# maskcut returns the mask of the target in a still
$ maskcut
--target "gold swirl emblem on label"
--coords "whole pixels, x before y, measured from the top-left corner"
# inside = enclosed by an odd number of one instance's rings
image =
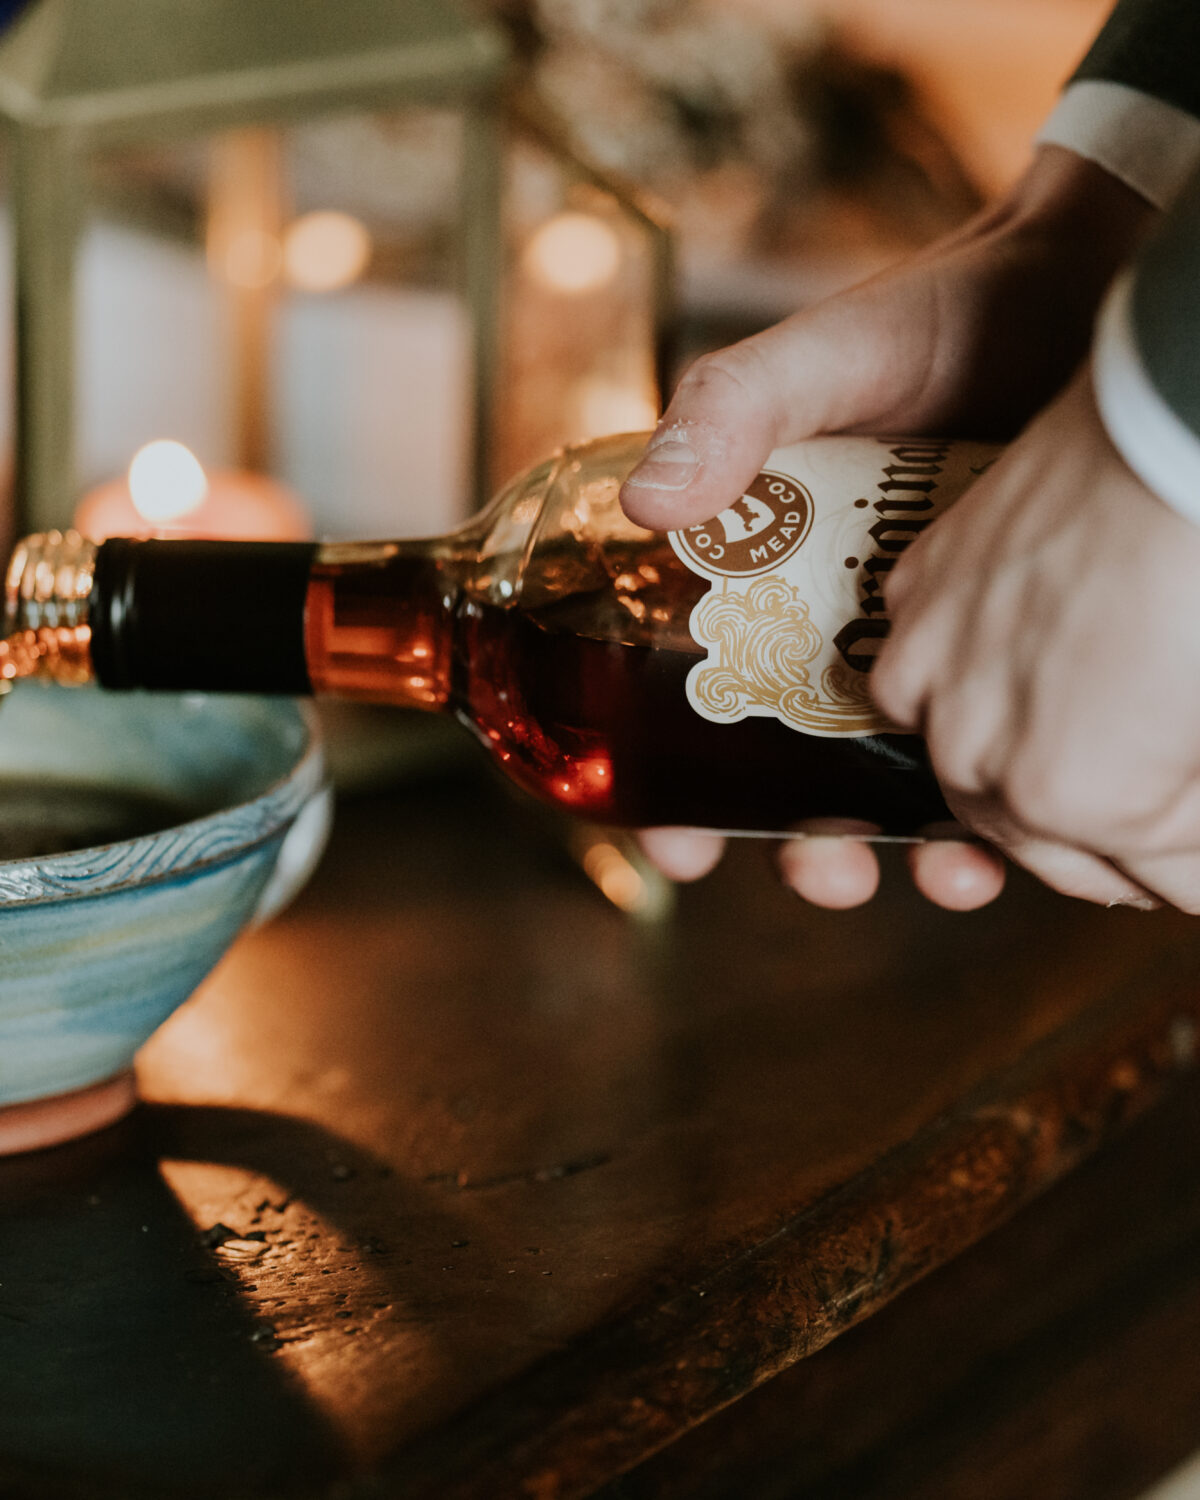
[[[743,591],[712,591],[695,606],[690,626],[695,639],[710,650],[707,659],[692,669],[688,681],[689,695],[698,708],[714,719],[729,722],[754,714],[774,715],[797,730],[821,733],[873,733],[880,717],[870,702],[865,679],[836,663],[820,669],[826,643],[798,589],[776,576],[755,580]]]

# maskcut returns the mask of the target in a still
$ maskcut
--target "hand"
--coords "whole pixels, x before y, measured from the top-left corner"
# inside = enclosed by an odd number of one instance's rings
[[[1063,384],[1086,350],[1096,306],[1115,269],[1130,255],[1153,212],[1143,199],[1099,168],[1060,148],[1045,147],[1011,193],[952,235],[897,268],[698,363],[685,375],[621,501],[632,520],[649,527],[675,529],[709,518],[741,494],[773,448],[822,432],[871,430],[1007,438]],[[878,882],[878,865],[868,846],[848,838],[813,837],[783,846],[781,862],[785,878],[799,893],[820,905],[845,907],[870,899]],[[929,898],[950,909],[968,909],[994,898],[1004,882],[1000,858],[977,845],[939,842],[914,847],[909,862],[916,883]],[[721,857],[720,839],[673,830],[651,830],[642,839],[651,858],[673,878],[697,878]]]
[[[877,702],[898,724],[924,731],[935,770],[960,819],[1059,891],[1100,902],[1152,905],[1162,900],[1186,912],[1200,913],[1200,610],[1200,531],[1142,486],[1114,449],[1097,414],[1086,369],[952,510],[907,551],[885,588],[894,627],[871,677]]]

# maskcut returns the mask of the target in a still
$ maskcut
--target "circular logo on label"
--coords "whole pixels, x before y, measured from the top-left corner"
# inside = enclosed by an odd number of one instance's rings
[[[676,542],[688,561],[695,563],[703,572],[735,576],[748,576],[771,571],[796,552],[806,538],[813,520],[813,504],[807,489],[788,476],[765,471],[758,475],[739,500],[709,521],[675,533]]]

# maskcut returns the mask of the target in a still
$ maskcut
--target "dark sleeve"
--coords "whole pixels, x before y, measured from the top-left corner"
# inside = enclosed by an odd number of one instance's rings
[[[1200,117],[1200,0],[1120,0],[1071,80],[1103,80],[1121,83],[1154,96]]]
[[[1130,308],[1131,329],[1143,367],[1157,393],[1194,433],[1200,434],[1200,171],[1194,173],[1135,262]]]

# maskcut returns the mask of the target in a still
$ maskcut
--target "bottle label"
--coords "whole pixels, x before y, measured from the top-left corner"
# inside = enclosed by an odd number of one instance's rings
[[[689,672],[686,689],[691,706],[706,719],[729,724],[750,716],[774,717],[802,732],[830,737],[871,735],[893,728],[869,698],[868,675],[890,626],[882,594],[888,572],[911,542],[986,469],[999,450],[994,444],[909,438],[827,437],[777,450],[741,498],[711,521],[669,535],[680,561],[713,584],[691,613],[690,632],[708,655]]]

